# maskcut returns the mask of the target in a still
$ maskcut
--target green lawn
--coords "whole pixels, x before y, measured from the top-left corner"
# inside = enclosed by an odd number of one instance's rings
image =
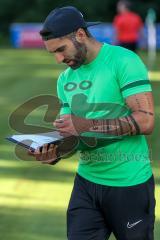
[[[28,162],[17,159],[14,153],[14,146],[3,139],[14,131],[9,127],[8,120],[9,116],[15,108],[30,98],[42,94],[56,94],[56,80],[58,75],[65,66],[57,66],[54,61],[53,57],[43,50],[26,50],[0,49],[1,56],[0,61],[0,114],[1,118],[0,135],[0,182],[1,186],[0,191],[0,239],[7,240],[62,240],[66,239],[65,233],[66,229],[65,222],[65,214],[72,187],[77,164],[76,156],[62,161],[55,166],[46,166],[33,162]],[[159,240],[160,232],[160,202],[158,198],[160,194],[160,175],[158,167],[160,158],[159,143],[159,135],[160,129],[159,125],[160,115],[160,104],[159,100],[160,92],[160,69],[160,54],[159,54],[150,74],[152,79],[152,83],[155,101],[156,119],[156,126],[153,134],[148,139],[150,148],[152,155],[152,163],[156,181],[156,192],[157,204],[156,211],[155,240]],[[42,117],[45,112],[46,108],[45,106],[33,112],[30,121],[39,124],[44,124]],[[139,53],[147,64],[146,52]]]

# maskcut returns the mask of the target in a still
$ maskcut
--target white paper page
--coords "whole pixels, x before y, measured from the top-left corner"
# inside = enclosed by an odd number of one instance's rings
[[[31,147],[35,149],[45,144],[56,141],[57,139],[58,141],[58,138],[52,137],[41,135],[27,134],[23,134],[25,135],[12,135],[12,139],[16,140],[18,142],[23,142],[27,140],[33,141],[32,142]]]

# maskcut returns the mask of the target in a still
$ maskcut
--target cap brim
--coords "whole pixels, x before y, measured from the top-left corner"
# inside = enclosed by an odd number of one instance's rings
[[[102,22],[86,22],[86,26],[89,27],[100,24],[102,24]]]

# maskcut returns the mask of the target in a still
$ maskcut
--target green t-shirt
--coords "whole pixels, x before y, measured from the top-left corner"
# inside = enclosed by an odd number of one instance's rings
[[[125,108],[125,99],[131,95],[149,91],[151,91],[151,87],[148,78],[148,74],[146,68],[138,56],[134,53],[126,49],[116,46],[112,46],[107,44],[103,44],[96,58],[91,62],[75,70],[68,68],[59,76],[57,87],[58,96],[62,103],[61,114],[66,114],[71,113],[83,117],[93,119],[111,119],[123,116],[129,114],[128,110],[125,112],[120,110]],[[78,169],[78,174],[92,182],[99,184],[111,186],[131,186],[145,182],[152,174],[149,156],[149,152],[145,137],[141,134],[136,136],[126,136],[121,140],[105,146],[96,149],[81,151]]]

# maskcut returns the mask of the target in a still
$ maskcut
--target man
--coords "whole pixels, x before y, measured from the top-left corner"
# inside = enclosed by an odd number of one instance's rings
[[[137,50],[139,37],[142,36],[142,32],[143,24],[141,17],[137,14],[131,11],[130,8],[131,3],[125,0],[122,0],[118,2],[117,7],[118,15],[116,15],[114,19],[113,24],[115,28],[115,32],[116,36],[117,44],[133,51],[135,51]]]
[[[154,218],[155,201],[154,198],[154,181],[150,164],[149,153],[146,141],[144,135],[151,134],[154,124],[154,113],[151,89],[146,68],[137,55],[126,49],[116,46],[112,46],[98,42],[91,35],[87,29],[88,26],[95,23],[85,23],[83,16],[75,7],[65,7],[56,9],[49,14],[44,23],[43,28],[40,33],[43,39],[47,50],[54,55],[57,63],[65,63],[69,67],[59,76],[57,87],[58,95],[62,103],[61,116],[53,123],[61,134],[84,136],[86,134],[97,134],[108,137],[116,137],[117,141],[102,147],[86,150],[81,152],[81,156],[67,213],[67,235],[69,240],[96,240],[109,239],[110,234],[113,232],[117,240],[153,240]],[[43,163],[53,164],[57,159],[57,146],[51,145],[49,148],[46,144],[41,151],[37,150],[33,155]]]

